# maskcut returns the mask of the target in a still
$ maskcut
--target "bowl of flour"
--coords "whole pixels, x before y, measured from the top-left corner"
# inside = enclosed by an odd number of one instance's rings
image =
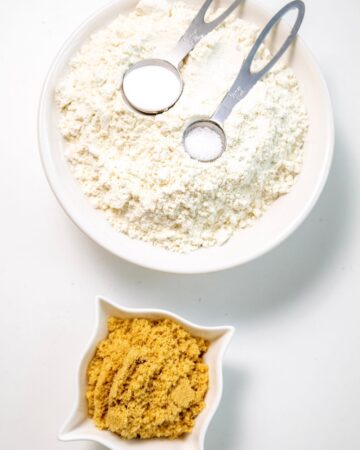
[[[39,112],[39,140],[43,164],[52,189],[67,213],[82,230],[102,246],[120,257],[145,267],[176,273],[201,273],[221,270],[247,262],[265,253],[289,236],[308,214],[318,198],[327,178],[332,158],[334,136],[332,110],[326,85],[312,56],[300,39],[266,77],[237,105],[225,126],[228,147],[221,157],[211,162],[200,162],[190,157],[183,148],[182,135],[188,123],[199,117],[210,116],[232,83],[260,30],[272,15],[251,2],[247,3],[199,43],[180,68],[185,87],[181,99],[167,112],[154,116],[141,115],[129,107],[121,92],[122,76],[129,66],[142,59],[166,56],[195,16],[197,3],[186,1],[149,0],[112,2],[87,20],[67,41],[53,63],[43,89]],[[287,26],[281,23],[275,36],[270,37],[268,47],[261,47],[254,65],[256,70],[266,64],[289,32]]]

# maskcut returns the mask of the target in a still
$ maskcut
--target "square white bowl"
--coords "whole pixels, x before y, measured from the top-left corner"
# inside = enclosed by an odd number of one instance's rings
[[[121,307],[101,297],[97,297],[96,321],[93,333],[85,352],[81,359],[77,373],[76,398],[73,410],[59,433],[59,439],[63,441],[71,441],[84,440],[97,442],[113,450],[143,449],[150,450],[203,450],[206,431],[217,409],[221,399],[223,386],[222,375],[222,362],[225,351],[234,333],[234,328],[230,326],[218,327],[204,327],[196,325],[174,314],[163,310],[153,309],[133,309]],[[125,440],[110,431],[99,430],[88,415],[88,410],[86,397],[87,381],[87,367],[94,354],[98,343],[108,335],[107,320],[112,316],[125,319],[134,318],[161,319],[169,318],[181,324],[191,335],[207,339],[210,343],[209,348],[203,358],[209,369],[209,387],[205,400],[206,406],[196,419],[195,426],[192,432],[181,438],[174,440],[162,439],[140,440]]]

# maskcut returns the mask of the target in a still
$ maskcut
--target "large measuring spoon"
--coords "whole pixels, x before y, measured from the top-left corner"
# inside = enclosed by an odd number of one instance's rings
[[[164,59],[147,59],[137,62],[128,69],[123,76],[122,89],[125,100],[136,110],[142,113],[154,115],[165,111],[171,108],[179,99],[182,93],[184,85],[179,69],[180,64],[183,60],[202,38],[208,34],[226,19],[240,4],[242,0],[236,0],[219,16],[210,22],[205,22],[205,16],[210,6],[214,0],[206,0],[196,16],[185,33],[181,38],[172,52]]]
[[[280,10],[269,22],[260,34],[245,60],[235,81],[215,112],[210,118],[206,119],[197,120],[188,125],[183,136],[183,142],[186,152],[193,158],[203,162],[208,162],[213,161],[220,157],[226,148],[226,137],[223,126],[226,119],[228,118],[236,104],[246,96],[252,88],[265,74],[269,72],[282,56],[294,40],[302,23],[305,12],[305,4],[300,0],[296,0],[289,3]],[[297,17],[290,34],[282,46],[268,64],[257,72],[252,72],[251,67],[259,48],[275,25],[290,11],[296,8],[298,12]]]

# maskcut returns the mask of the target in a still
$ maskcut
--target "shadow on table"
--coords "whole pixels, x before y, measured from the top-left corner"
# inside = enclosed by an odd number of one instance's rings
[[[224,387],[223,396],[218,411],[210,425],[206,436],[205,445],[205,450],[216,450],[223,449],[238,448],[239,442],[237,437],[241,432],[242,421],[239,415],[239,405],[243,405],[242,396],[246,389],[247,380],[244,374],[237,371],[236,368],[224,365]]]
[[[77,442],[78,450],[105,450],[108,448],[104,446],[103,445],[91,442]],[[66,448],[64,445],[64,450],[66,450]]]
[[[194,321],[199,321],[205,324],[222,324],[228,317],[237,322],[255,320],[261,316],[275,313],[279,310],[305,298],[303,293],[312,289],[327,270],[337,265],[340,271],[339,253],[347,237],[347,228],[351,211],[349,201],[351,193],[352,172],[347,156],[345,141],[341,135],[341,144],[335,153],[333,166],[325,189],[319,201],[308,218],[293,235],[278,247],[266,255],[252,262],[234,269],[212,274],[187,276],[161,273],[141,268],[117,258],[92,243],[95,259],[104,279],[111,290],[103,293],[108,295],[115,301],[122,302],[127,300],[117,297],[117,287],[125,284],[135,292],[141,306],[148,307],[158,307],[172,310]]]

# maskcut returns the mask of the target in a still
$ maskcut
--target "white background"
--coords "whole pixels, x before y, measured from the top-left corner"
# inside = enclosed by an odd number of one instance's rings
[[[359,37],[360,1],[307,0],[307,17],[301,33],[319,61],[330,88],[336,119],[336,147],[333,167],[323,194],[307,221],[281,246],[264,257],[243,267],[216,274],[190,277],[161,274],[140,268],[120,260],[98,247],[76,228],[57,204],[44,177],[38,154],[36,130],[37,104],[42,83],[54,54],[71,31],[106,0],[1,0],[0,9],[0,275],[0,448],[6,450],[101,450],[101,446],[83,442],[61,444],[55,437],[73,403],[75,368],[93,327],[95,295],[101,293],[123,305],[166,308],[204,325],[233,324],[238,328],[225,360],[225,386],[222,404],[209,430],[206,450],[360,450],[360,239],[360,117],[359,112],[360,54]],[[262,0],[274,11],[283,4],[283,0]]]

